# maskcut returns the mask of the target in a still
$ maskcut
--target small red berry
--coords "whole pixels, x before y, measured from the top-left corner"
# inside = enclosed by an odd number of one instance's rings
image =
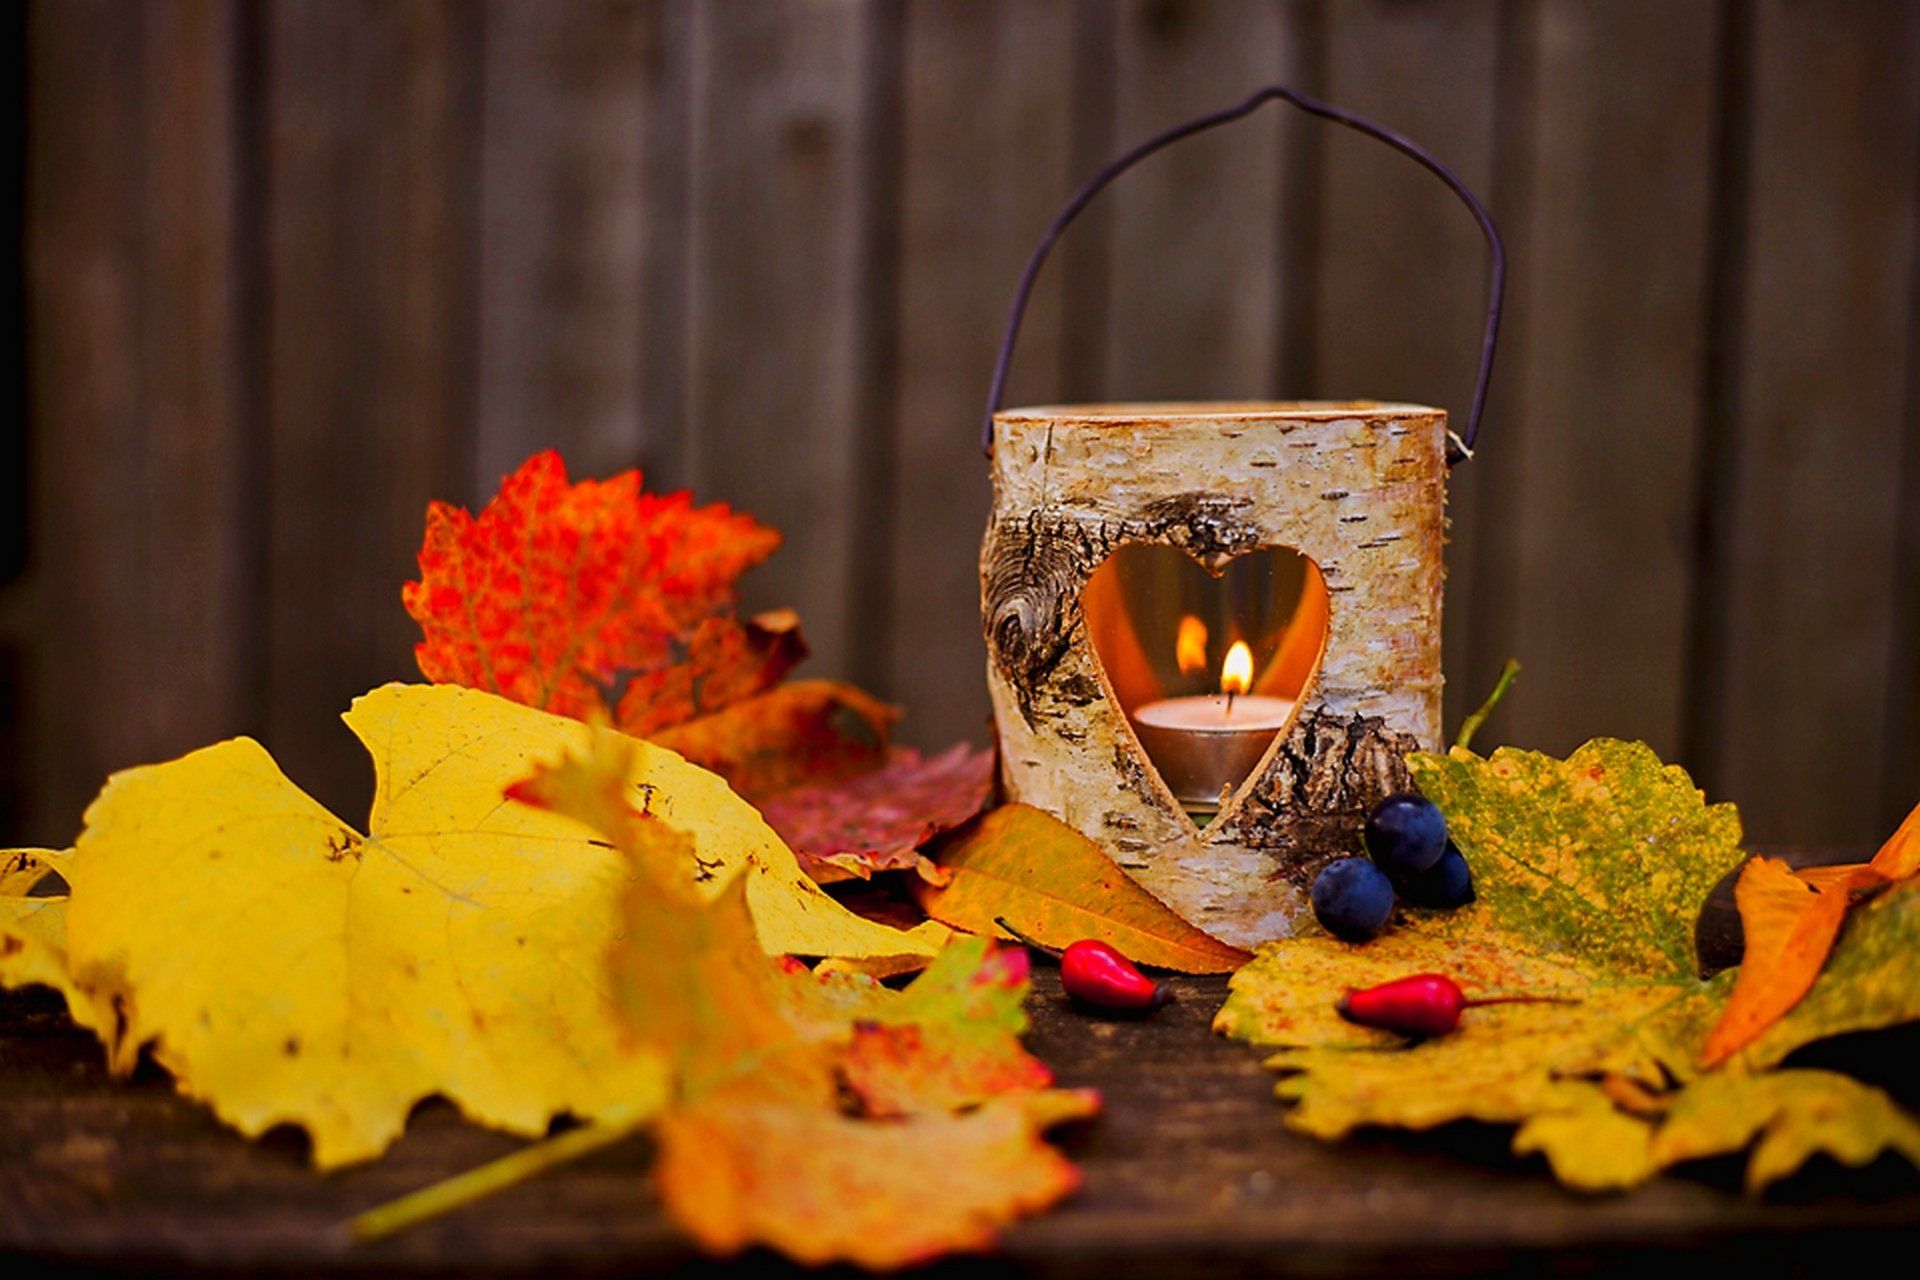
[[[1428,973],[1401,978],[1374,987],[1349,991],[1337,1004],[1338,1013],[1349,1021],[1413,1036],[1437,1036],[1452,1031],[1457,1025],[1461,1011],[1468,1003],[1460,987],[1444,975]]]
[[[1424,973],[1401,978],[1369,988],[1350,990],[1336,1003],[1337,1012],[1349,1021],[1410,1036],[1434,1036],[1447,1034],[1456,1028],[1462,1009],[1499,1004],[1554,1004],[1579,1003],[1578,998],[1543,994],[1519,994],[1467,998],[1457,983],[1442,974]]]
[[[995,922],[1024,945],[1059,959],[1063,990],[1077,1002],[1103,1008],[1128,1011],[1152,1010],[1172,1000],[1172,994],[1166,987],[1147,978],[1121,952],[1103,941],[1085,939],[1072,943],[1062,952],[1046,946],[1018,930],[1001,916]]]
[[[1114,947],[1096,940],[1080,940],[1067,947],[1061,957],[1061,984],[1070,997],[1098,1007],[1127,1010],[1149,1010],[1167,1003],[1171,996],[1164,986],[1146,977]]]

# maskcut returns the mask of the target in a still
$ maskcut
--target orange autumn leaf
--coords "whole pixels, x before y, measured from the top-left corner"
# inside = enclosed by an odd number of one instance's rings
[[[614,723],[633,736],[651,737],[664,728],[679,724],[753,696],[774,685],[807,654],[797,616],[791,610],[779,610],[742,621],[732,617],[710,617],[701,620],[686,643],[683,660],[636,675],[629,682],[614,714]]]
[[[1083,1090],[1006,1094],[964,1113],[935,1112],[900,1121],[860,1124],[822,1109],[808,1110],[716,1096],[667,1113],[655,1128],[661,1163],[654,1182],[678,1223],[711,1253],[732,1254],[754,1244],[767,1244],[805,1266],[846,1260],[874,1271],[926,1264],[946,1253],[991,1249],[1003,1225],[1052,1205],[1077,1190],[1081,1177],[1067,1158],[1039,1138],[1048,1128],[1095,1114],[1098,1101]]]
[[[1870,862],[1806,868],[1794,871],[1778,859],[1756,858],[1742,871],[1735,893],[1747,948],[1732,994],[1702,1051],[1703,1065],[1715,1066],[1757,1039],[1800,1001],[1821,973],[1852,901],[1920,872],[1920,806],[1916,807]]]
[[[1014,803],[993,810],[936,850],[934,859],[952,876],[946,888],[915,884],[916,897],[932,919],[964,931],[989,935],[1002,932],[995,921],[1002,918],[1039,943],[1062,948],[1084,938],[1107,942],[1138,963],[1189,973],[1228,973],[1252,957],[1200,931],[1153,897],[1085,836],[1037,809]]]
[[[446,502],[431,503],[419,560],[421,579],[405,585],[402,602],[425,632],[415,656],[427,679],[487,690],[518,702],[574,718],[608,717],[620,729],[639,734],[716,709],[773,685],[805,652],[790,614],[747,623],[733,617],[736,578],[776,550],[780,534],[721,504],[696,507],[688,494],[643,493],[639,471],[570,485],[560,455],[549,451],[528,459],[477,516]]]
[[[1920,872],[1920,805],[1916,805],[1894,833],[1869,862],[1868,867],[1889,882],[1906,879]]]
[[[1818,889],[1794,874],[1784,861],[1757,857],[1744,868],[1734,891],[1745,934],[1745,956],[1732,993],[1702,1052],[1702,1063],[1712,1067],[1746,1045],[1793,1007],[1814,983],[1845,917],[1849,892],[1843,883]]]
[[[1884,885],[1887,881],[1866,862],[1804,867],[1795,870],[1791,873],[1804,884],[1815,889],[1863,890]]]

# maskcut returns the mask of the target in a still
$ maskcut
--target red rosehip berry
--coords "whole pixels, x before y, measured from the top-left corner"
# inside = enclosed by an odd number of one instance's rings
[[[1427,1037],[1447,1034],[1457,1027],[1461,1013],[1465,1008],[1514,1003],[1578,1003],[1578,998],[1549,995],[1509,995],[1468,998],[1454,980],[1440,974],[1424,973],[1397,979],[1370,988],[1351,990],[1336,1003],[1337,1012],[1349,1021],[1410,1036]]]
[[[1118,950],[1105,942],[1087,938],[1073,943],[1063,951],[1048,947],[1019,931],[1002,917],[995,922],[1024,945],[1059,959],[1062,987],[1075,1002],[1106,1009],[1147,1012],[1172,1000],[1171,991],[1147,977]]]
[[[1352,1022],[1414,1036],[1437,1036],[1453,1030],[1467,1002],[1462,989],[1449,978],[1438,974],[1417,974],[1369,988],[1349,991],[1337,1004],[1340,1015]]]
[[[1061,984],[1070,997],[1098,1007],[1127,1010],[1149,1010],[1166,1003],[1172,997],[1164,986],[1149,979],[1117,950],[1106,943],[1094,940],[1081,940],[1069,945],[1061,955]]]

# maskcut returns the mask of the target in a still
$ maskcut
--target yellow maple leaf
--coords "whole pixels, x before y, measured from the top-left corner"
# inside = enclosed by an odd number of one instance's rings
[[[643,1113],[664,1099],[666,1069],[657,1053],[633,1049],[612,1013],[605,960],[619,929],[626,866],[606,842],[573,818],[507,802],[509,784],[581,742],[588,731],[580,723],[460,687],[388,685],[357,700],[345,720],[374,757],[378,788],[366,836],[339,821],[284,777],[267,753],[247,738],[111,778],[90,809],[75,851],[58,867],[72,888],[58,922],[9,900],[7,937],[44,917],[41,942],[20,955],[57,956],[64,947],[64,975],[0,969],[6,982],[45,980],[67,991],[75,1016],[105,1039],[114,1068],[128,1071],[148,1044],[185,1093],[204,1100],[227,1122],[253,1136],[280,1122],[306,1127],[321,1168],[379,1155],[420,1097],[444,1093],[474,1120],[531,1135],[559,1114]],[[637,797],[688,833],[680,872],[692,891],[710,897],[736,881],[767,951],[855,955],[932,951],[930,940],[858,919],[804,878],[791,852],[719,778],[666,750],[635,743],[629,782]]]

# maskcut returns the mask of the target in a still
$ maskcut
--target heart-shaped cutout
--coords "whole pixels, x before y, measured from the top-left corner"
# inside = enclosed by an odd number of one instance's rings
[[[1136,544],[1120,547],[1093,573],[1082,594],[1082,611],[1106,683],[1152,767],[1187,815],[1202,825],[1227,806],[1289,725],[1317,668],[1328,637],[1328,598],[1322,573],[1309,558],[1287,547],[1261,547],[1210,569],[1175,547]]]

